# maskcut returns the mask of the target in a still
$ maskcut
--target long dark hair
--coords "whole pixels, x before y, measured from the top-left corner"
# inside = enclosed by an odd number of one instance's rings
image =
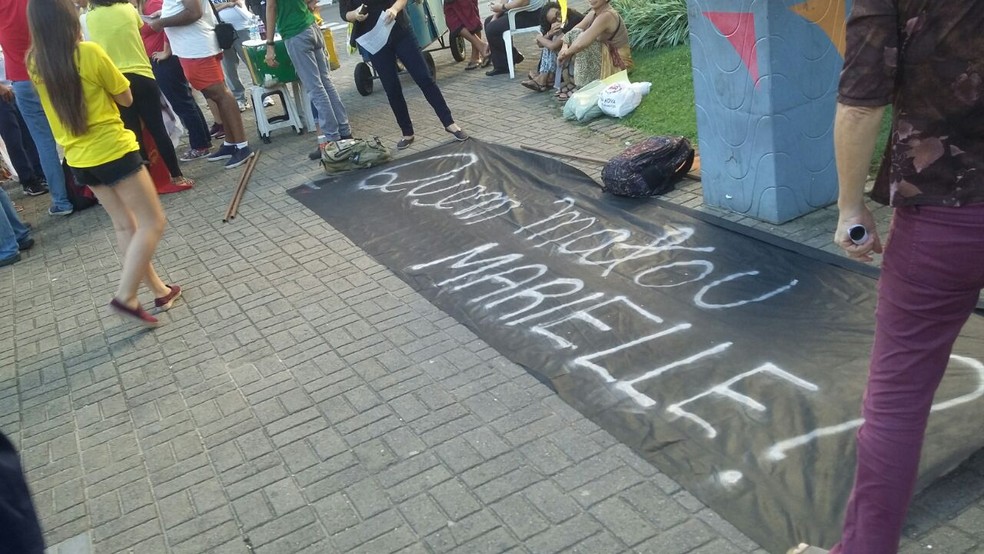
[[[32,45],[27,58],[29,65],[38,75],[45,86],[57,116],[65,127],[75,136],[83,135],[88,129],[87,113],[81,77],[79,73],[76,53],[81,34],[81,26],[77,12],[71,0],[30,0],[27,7],[27,16]]]
[[[120,3],[131,3],[130,0],[90,0],[90,4],[97,6],[107,6]]]
[[[548,21],[547,17],[548,13],[551,9],[558,9],[558,18],[563,19],[561,7],[559,3],[555,1],[550,1],[543,5],[539,12],[541,31],[544,34],[550,30],[552,23]]]

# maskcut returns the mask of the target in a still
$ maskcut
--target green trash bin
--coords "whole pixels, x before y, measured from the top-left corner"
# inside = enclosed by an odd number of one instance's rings
[[[297,73],[289,57],[283,40],[278,36],[275,40],[274,49],[278,67],[271,67],[265,62],[266,50],[266,44],[264,40],[251,40],[243,42],[248,67],[253,83],[258,86],[270,86],[298,81]]]

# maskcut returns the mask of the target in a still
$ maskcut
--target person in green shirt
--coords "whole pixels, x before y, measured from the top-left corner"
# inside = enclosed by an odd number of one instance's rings
[[[308,8],[305,0],[267,0],[266,16],[269,28],[275,27],[283,39],[291,62],[318,113],[318,121],[323,138],[318,148],[325,148],[340,140],[353,138],[346,110],[331,79],[323,34],[316,24],[314,15]],[[275,40],[272,32],[268,31],[265,62],[273,68],[277,65],[274,48]]]

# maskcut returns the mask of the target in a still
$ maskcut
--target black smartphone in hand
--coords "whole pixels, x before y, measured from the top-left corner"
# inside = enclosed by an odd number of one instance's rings
[[[364,4],[362,4],[358,12],[361,15],[368,15],[368,11],[369,11],[368,7]]]

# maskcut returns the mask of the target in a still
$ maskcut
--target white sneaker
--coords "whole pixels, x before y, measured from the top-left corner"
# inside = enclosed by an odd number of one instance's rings
[[[241,113],[246,111],[247,107],[245,102],[243,101],[237,101],[237,105],[239,110]]]
[[[267,96],[269,97],[264,98],[263,103],[264,107],[270,107],[274,105],[274,101],[271,97]]]

